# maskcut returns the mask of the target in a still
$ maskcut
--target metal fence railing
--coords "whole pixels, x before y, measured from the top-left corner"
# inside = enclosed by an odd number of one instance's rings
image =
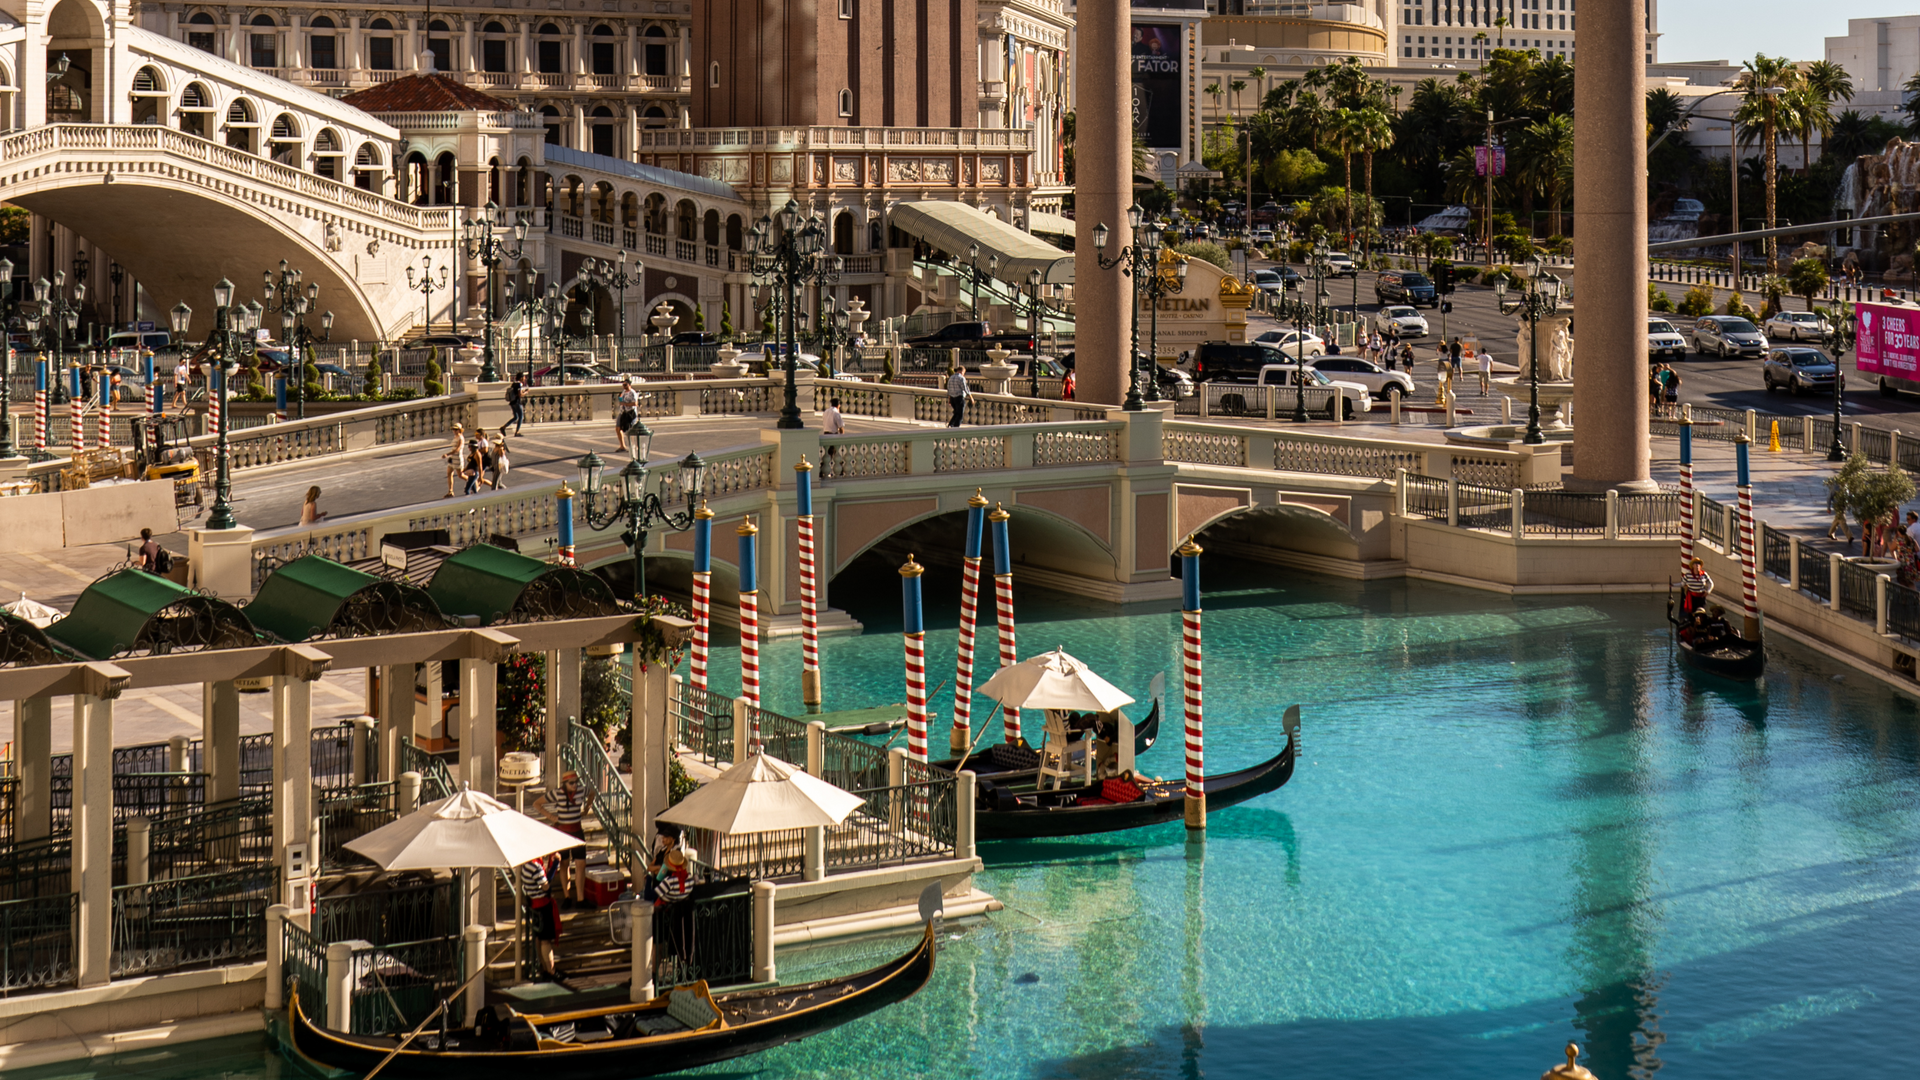
[[[1829,556],[1809,545],[1802,545],[1800,551],[1800,587],[1812,593],[1824,602],[1830,602],[1832,597],[1832,579]]]
[[[282,958],[287,982],[297,988],[303,1010],[309,1015],[325,1018],[325,985],[326,943],[291,919],[282,920]]]
[[[406,942],[379,944],[351,952],[352,975],[348,1009],[350,1029],[357,1034],[384,1034],[411,1029],[427,1019],[445,995],[460,984],[463,942],[460,936],[454,935]]]
[[[1783,580],[1789,580],[1792,572],[1790,539],[1788,535],[1763,523],[1760,527],[1761,570]]]
[[[272,800],[265,796],[252,796],[156,818],[151,824],[149,874],[152,879],[186,877],[242,865],[272,862]]]
[[[1868,621],[1875,620],[1877,612],[1877,603],[1875,581],[1878,571],[1854,562],[1843,562],[1840,567],[1840,585],[1839,608],[1842,612]]]
[[[1887,600],[1887,629],[1889,633],[1897,634],[1912,640],[1920,640],[1920,592],[1909,586],[1889,585]]]
[[[654,916],[654,979],[657,986],[678,985],[704,979],[713,987],[752,982],[753,960],[752,900],[748,879],[741,878],[697,886],[689,898],[659,907]]]
[[[925,772],[908,783],[851,791],[863,799],[863,805],[840,824],[825,829],[825,867],[830,870],[863,869],[953,855],[955,839],[954,775],[909,761]],[[723,837],[695,832],[697,850],[712,853],[711,863],[718,869],[763,878],[797,875],[804,869],[805,829]]]
[[[731,700],[701,687],[683,683],[672,704],[678,743],[708,763],[713,764],[730,761],[733,755],[733,725]]]
[[[397,796],[396,785],[391,782],[378,782],[341,789],[316,788],[314,804],[316,831],[313,840],[313,857],[322,868],[338,868],[368,862],[364,858],[347,849],[345,844],[397,819],[395,801]]]
[[[456,936],[461,932],[461,886],[457,879],[387,887],[369,887],[354,893],[317,897],[312,916],[313,933],[323,948],[328,943],[355,939],[377,944]]]
[[[0,901],[0,994],[26,989],[54,987],[71,983],[75,977],[74,950],[77,893],[60,892]]]
[[[1448,515],[1449,485],[1447,480],[1410,474],[1405,477],[1406,499],[1406,511],[1409,515],[1432,519],[1445,520]]]
[[[567,768],[578,774],[585,792],[590,796],[590,805],[606,836],[609,862],[615,865],[625,865],[631,862],[635,846],[631,828],[631,790],[609,758],[597,733],[578,723],[569,723],[567,741],[561,747],[561,755]]]
[[[112,951],[108,972],[114,977],[169,971],[200,965],[250,959],[265,953],[266,907],[275,902],[279,877],[278,867],[267,864],[231,871],[113,888]]]
[[[458,789],[444,760],[404,740],[400,743],[397,763],[401,772],[418,772],[422,777],[421,801],[426,802],[451,797]]]
[[[1700,539],[1706,542],[1724,548],[1728,545],[1725,533],[1726,513],[1726,505],[1710,498],[1702,497],[1700,501],[1700,512],[1698,516],[1698,526]]]
[[[11,844],[0,850],[0,901],[47,897],[68,892],[72,889],[72,873],[70,843],[64,836]]]

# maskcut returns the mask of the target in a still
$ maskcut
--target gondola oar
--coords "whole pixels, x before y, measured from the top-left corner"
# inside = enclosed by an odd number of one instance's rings
[[[446,1009],[450,1001],[457,997],[478,977],[482,975],[512,947],[510,943],[503,946],[489,961],[467,977],[460,985],[442,999],[435,1009],[401,1040],[389,1054],[364,1075],[363,1080],[370,1080],[405,1049],[426,1027]]]

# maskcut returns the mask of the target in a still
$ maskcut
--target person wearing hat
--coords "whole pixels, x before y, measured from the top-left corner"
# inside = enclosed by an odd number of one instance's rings
[[[656,877],[656,907],[662,907],[686,898],[690,893],[693,884],[691,866],[684,851],[677,846],[666,851],[662,859],[661,868]]]
[[[526,903],[528,919],[534,933],[538,965],[541,971],[550,978],[558,978],[557,967],[554,958],[554,944],[559,934],[559,916],[550,893],[550,883],[547,871],[547,856],[523,863],[518,869],[521,891]]]
[[[464,471],[466,459],[466,450],[463,426],[457,422],[451,426],[451,445],[444,457],[447,470],[447,490],[444,497],[450,498],[455,496],[455,481]]]
[[[585,883],[585,866],[586,852],[582,819],[591,797],[582,790],[577,773],[570,770],[562,774],[560,787],[543,795],[541,801],[548,817],[556,829],[581,841],[579,845],[562,852],[563,897],[567,902],[584,903],[586,898]]]

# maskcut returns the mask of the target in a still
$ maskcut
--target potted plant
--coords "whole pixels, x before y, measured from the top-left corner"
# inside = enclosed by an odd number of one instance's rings
[[[1871,523],[1897,512],[1898,508],[1915,497],[1916,489],[1912,480],[1898,464],[1876,470],[1864,454],[1856,452],[1835,474],[1824,481],[1835,505],[1843,509],[1862,525],[1864,538]],[[1894,560],[1876,559],[1869,544],[1863,542],[1863,561],[1892,564]]]

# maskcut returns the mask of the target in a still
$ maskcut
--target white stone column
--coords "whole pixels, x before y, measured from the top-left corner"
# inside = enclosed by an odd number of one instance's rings
[[[627,906],[631,944],[630,1000],[637,1002],[649,1001],[655,994],[653,979],[653,908],[651,904],[640,903]]]
[[[78,895],[75,932],[75,966],[77,986],[84,988],[107,984],[112,934],[113,815],[113,699],[77,693],[73,699],[73,725],[71,847],[72,888]]]
[[[294,873],[292,867],[311,867],[314,860],[312,843],[313,791],[311,754],[312,732],[312,682],[294,677],[275,675],[271,691],[274,731],[274,848],[277,864],[283,869],[285,902],[296,910],[308,910],[308,875]]]
[[[363,15],[354,15],[348,20],[347,49],[347,67],[356,72],[366,69],[364,50]]]
[[[478,70],[476,43],[476,27],[473,18],[469,17],[464,20],[463,34],[462,38],[464,55],[458,59],[457,66],[460,71],[473,72]]]
[[[1077,110],[1075,291],[1079,331],[1078,397],[1086,401],[1119,405],[1127,394],[1129,329],[1134,315],[1125,277],[1098,267],[1093,229],[1104,222],[1109,231],[1107,253],[1114,254],[1134,242],[1125,213],[1132,201],[1132,144],[1129,10],[1118,5],[1099,3],[1080,8],[1076,41],[1080,54],[1075,65]]]
[[[243,26],[243,10],[235,8],[229,14],[228,59],[237,64],[245,65],[247,61],[248,42],[247,33]],[[215,117],[215,124],[219,124],[219,118]]]
[[[414,733],[416,738],[425,742],[429,750],[446,739],[443,705],[443,669],[441,660],[425,662],[420,673],[420,684],[424,686],[424,702],[416,699],[415,708]]]
[[[460,661],[461,680],[460,695],[460,758],[462,765],[462,779],[471,789],[491,795],[495,793],[497,764],[497,724],[496,711],[497,665],[487,661],[464,659]]]
[[[644,847],[652,838],[654,816],[667,808],[668,780],[667,762],[672,742],[668,701],[668,672],[662,664],[654,663],[643,672],[635,671],[632,681],[633,692],[630,702],[630,731],[632,739],[627,760],[633,764],[630,827],[635,843],[633,874],[636,880],[644,873]],[[636,650],[634,657],[636,668],[639,662]]]
[[[570,69],[575,76],[586,75],[588,68],[584,41],[585,25],[584,21],[576,21],[572,27],[573,44]],[[576,105],[576,112],[580,111]]]
[[[206,801],[216,803],[239,799],[241,792],[241,748],[239,726],[239,697],[236,685],[230,681],[203,684],[202,733],[202,769],[209,774]]]
[[[51,737],[53,700],[50,696],[15,701],[15,755],[20,778],[16,808],[15,837],[19,842],[46,838],[51,832]]]
[[[475,976],[487,966],[487,943],[488,931],[485,926],[469,925],[464,932],[463,976],[470,979],[463,997],[465,1018],[465,1026],[471,1027],[475,1025],[484,1006],[486,979],[485,975]]]
[[[400,771],[401,745],[413,745],[414,712],[416,705],[414,665],[410,663],[381,667],[382,705],[379,741],[380,781],[393,781]]]
[[[581,716],[581,676],[582,652],[579,648],[557,650],[547,653],[547,727],[545,775],[547,784],[552,785],[563,770],[560,751],[568,739],[568,725]]]
[[[290,13],[288,27],[282,31],[282,38],[285,43],[282,55],[280,59],[284,68],[295,69],[304,68],[307,51],[305,37],[303,33],[304,23],[303,17],[297,13]]]
[[[533,60],[531,42],[531,23],[523,19],[519,28],[519,43],[518,70],[523,74],[533,72]]]

